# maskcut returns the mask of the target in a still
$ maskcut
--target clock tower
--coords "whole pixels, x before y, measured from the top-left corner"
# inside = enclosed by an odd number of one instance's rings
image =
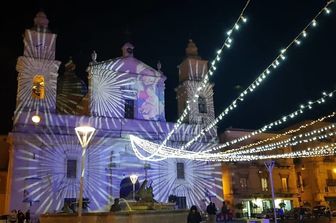
[[[192,40],[189,40],[188,46],[185,51],[186,53],[186,57],[179,66],[179,85],[177,89],[178,112],[180,116],[187,105],[187,101],[189,101],[190,111],[186,122],[190,124],[195,124],[206,125],[213,121],[215,117],[214,111],[213,94],[213,85],[209,83],[206,83],[202,90],[198,92],[197,89],[202,86],[202,81],[205,75],[208,71],[208,61],[202,59],[198,54],[198,48]],[[194,95],[198,95],[198,98],[194,99]]]
[[[16,68],[18,72],[18,82],[16,106],[16,112],[24,111],[39,112],[54,112],[56,108],[56,94],[58,70],[61,62],[55,60],[56,34],[51,33],[48,28],[48,24],[49,22],[44,12],[38,12],[34,20],[34,26],[30,29],[25,30],[23,42],[24,42],[24,54],[18,58]]]

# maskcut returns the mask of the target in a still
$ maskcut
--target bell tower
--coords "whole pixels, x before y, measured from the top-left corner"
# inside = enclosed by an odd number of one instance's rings
[[[194,42],[190,39],[186,49],[185,48],[186,57],[178,67],[179,71],[179,85],[176,90],[177,92],[178,109],[178,113],[180,116],[187,105],[187,101],[189,101],[190,111],[186,122],[190,124],[197,124],[204,125],[208,124],[213,121],[215,117],[214,113],[213,92],[213,85],[209,83],[206,83],[202,90],[198,92],[197,89],[202,86],[202,81],[204,76],[208,70],[208,61],[202,59],[198,54],[198,49]],[[198,95],[198,97],[194,99],[194,95]]]
[[[16,68],[18,75],[17,79],[18,81],[16,105],[16,112],[24,110],[29,111],[54,112],[56,108],[56,94],[58,70],[61,62],[55,60],[56,34],[51,33],[48,28],[49,20],[44,12],[38,12],[34,20],[34,26],[30,29],[25,30],[23,39],[24,45],[24,54],[18,58]]]

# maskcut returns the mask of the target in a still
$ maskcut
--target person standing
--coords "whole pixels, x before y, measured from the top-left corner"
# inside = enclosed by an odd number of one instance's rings
[[[119,202],[119,198],[115,198],[114,201],[114,202],[111,206],[110,211],[113,212],[121,211],[121,208]]]
[[[214,203],[212,202],[211,201],[207,207],[208,221],[208,223],[216,223],[216,215],[217,209]]]
[[[305,211],[303,207],[301,206],[300,205],[299,214],[299,222],[302,223],[304,222],[304,217]]]
[[[200,213],[198,211],[196,206],[194,204],[190,209],[187,219],[187,223],[200,223],[202,220]]]
[[[30,223],[30,210],[28,209],[25,214],[26,223]]]
[[[8,221],[11,223],[16,223],[17,221],[17,213],[15,209],[14,210],[13,209],[8,217]]]
[[[17,217],[17,222],[20,223],[24,223],[25,217],[24,213],[20,210],[18,210]]]
[[[228,222],[227,221],[228,208],[224,200],[223,203],[221,210],[221,213],[223,217],[224,221],[224,223]]]

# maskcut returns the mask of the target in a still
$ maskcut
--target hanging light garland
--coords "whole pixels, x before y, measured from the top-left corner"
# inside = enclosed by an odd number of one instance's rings
[[[157,161],[162,160],[168,158],[172,158],[180,156],[184,154],[178,149],[161,145],[130,135],[131,144],[134,151],[138,158],[144,160],[153,161]],[[280,125],[302,114],[306,111],[311,110],[315,105],[324,103],[329,98],[334,97],[336,90],[327,93],[326,91],[322,92],[322,97],[314,101],[308,101],[305,105],[301,104],[297,110],[287,115],[281,116],[283,117],[271,123],[266,125],[260,129],[255,131],[250,134],[240,138],[212,148],[211,151],[214,151],[242,141],[252,137],[253,136],[261,133],[272,128],[272,127]],[[139,155],[139,151],[137,151],[134,141],[136,141],[136,144],[142,146],[141,148],[145,150],[151,154],[147,157]],[[197,152],[198,155],[202,155],[206,156],[207,155],[211,156],[214,154],[208,152],[203,151],[201,152]],[[233,154],[238,151],[233,149],[225,152],[222,154]],[[194,156],[194,153],[187,153],[185,158],[189,158]],[[152,158],[156,156],[161,156],[161,158]]]
[[[176,148],[170,148],[165,146],[157,152],[156,156],[160,158],[156,159],[175,158],[181,158],[193,160],[204,161],[229,162],[244,161],[248,161],[268,159],[294,158],[303,157],[309,157],[320,156],[335,155],[336,143],[332,143],[330,144],[321,146],[313,147],[308,147],[307,149],[293,152],[277,154],[263,155],[255,155],[251,154],[247,155],[232,154],[220,153],[214,153],[210,154],[206,153],[199,153],[191,151],[175,149]],[[132,147],[136,154],[141,154],[138,150],[136,144],[141,148],[148,153],[153,152],[153,145],[149,146],[152,143],[131,135]],[[334,131],[332,136],[336,135]],[[156,144],[156,148],[160,145]],[[329,136],[323,137],[323,139],[328,137]],[[145,157],[141,155],[142,159]]]
[[[328,119],[334,117],[336,114],[336,112],[333,112],[332,114],[325,116],[322,117],[309,123],[304,124],[299,127],[298,128],[289,130],[281,134],[277,134],[277,135],[257,142],[242,146],[236,149],[237,151],[240,150],[241,150],[262,144],[266,143],[266,142],[275,140],[283,136],[289,135],[299,131],[315,124],[323,121],[326,119]],[[202,152],[207,152],[211,151],[211,149],[209,150],[204,151]],[[245,137],[241,137],[238,139],[243,139],[246,137],[244,136]],[[233,140],[229,142],[232,143],[235,141],[236,140]],[[247,138],[249,138],[248,136],[247,134]],[[229,149],[228,151],[225,152],[229,152]]]
[[[320,135],[322,133],[326,131],[334,129],[336,127],[335,124],[331,124],[331,125],[318,129],[313,130],[304,134],[300,134],[284,140],[276,142],[273,143],[251,148],[246,150],[234,151],[229,154],[246,154],[263,152],[291,146],[295,146],[299,144],[306,143],[318,140],[326,139],[326,138],[334,136],[336,132],[331,132]]]
[[[328,8],[329,5],[335,1],[329,1],[317,14],[304,28],[286,47],[280,50],[280,54],[273,60],[269,66],[265,68],[263,72],[243,91],[240,94],[228,107],[224,109],[222,113],[218,116],[217,116],[213,122],[209,124],[206,128],[202,129],[197,135],[185,144],[181,149],[184,149],[188,147],[193,143],[218,124],[222,119],[225,116],[231,111],[236,108],[238,103],[243,102],[247,94],[252,93],[257,87],[261,85],[266,78],[271,74],[271,71],[276,69],[286,58],[285,54],[288,50],[288,49],[294,45],[300,45],[305,37],[306,38],[309,28],[317,26],[317,20],[321,15],[325,11],[327,15],[331,12]]]
[[[276,126],[278,126],[285,123],[289,120],[293,119],[300,115],[301,115],[306,111],[310,110],[316,105],[318,105],[326,102],[329,98],[333,98],[335,94],[336,90],[333,91],[328,93],[324,92],[322,93],[323,95],[322,97],[314,101],[308,101],[305,105],[301,104],[298,109],[291,113],[286,115],[284,115],[279,119],[268,124],[259,129],[254,131],[251,133],[237,139],[232,140],[223,144],[216,146],[205,152],[208,152],[215,151],[241,142],[256,135],[264,132],[271,129]],[[227,152],[232,152],[232,150],[228,150]]]

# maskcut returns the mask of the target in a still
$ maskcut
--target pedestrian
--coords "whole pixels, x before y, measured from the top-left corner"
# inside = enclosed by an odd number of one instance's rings
[[[16,223],[17,221],[17,213],[15,209],[13,209],[8,217],[8,221],[11,223]]]
[[[24,223],[25,217],[24,213],[20,210],[18,210],[17,217],[17,222],[20,223]]]
[[[119,202],[119,198],[115,198],[114,201],[114,202],[111,206],[110,211],[113,212],[121,211],[121,208]]]
[[[200,213],[198,211],[196,206],[194,204],[190,209],[187,219],[187,223],[200,223],[202,220]]]
[[[326,211],[326,215],[328,218],[330,223],[331,221],[331,212],[330,208],[327,208]]]
[[[303,223],[304,221],[305,210],[304,209],[302,206],[300,206],[299,211],[299,223]]]
[[[25,217],[26,223],[30,223],[31,219],[30,221],[30,210],[28,209],[25,214]]]
[[[284,210],[281,208],[280,208],[278,213],[279,213],[280,218],[281,222],[284,222]]]
[[[208,221],[208,223],[216,223],[216,215],[217,209],[214,203],[212,202],[211,201],[207,207]]]
[[[221,211],[224,221],[224,223],[228,222],[227,221],[228,208],[225,202],[224,200],[222,206]]]

